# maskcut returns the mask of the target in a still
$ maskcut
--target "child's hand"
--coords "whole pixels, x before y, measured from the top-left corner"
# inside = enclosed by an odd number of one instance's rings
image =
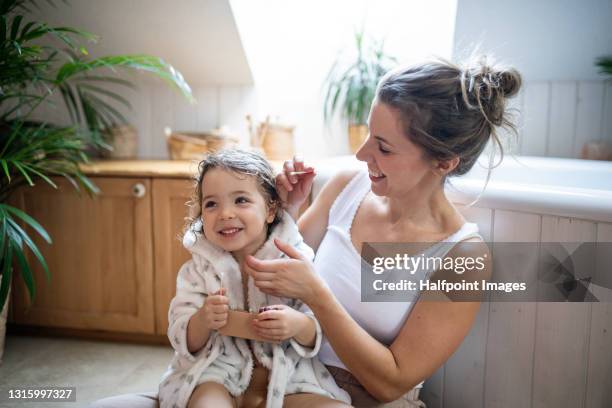
[[[228,307],[229,300],[225,295],[225,289],[223,288],[213,294],[208,296],[203,307],[203,319],[205,324],[208,329],[217,330],[227,325],[229,305]]]
[[[308,317],[302,313],[285,305],[266,306],[257,316],[253,321],[253,327],[257,334],[270,341],[279,342],[291,338],[295,336],[306,328],[310,321]]]

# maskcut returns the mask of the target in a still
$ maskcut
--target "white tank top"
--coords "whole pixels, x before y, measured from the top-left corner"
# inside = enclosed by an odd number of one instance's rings
[[[316,270],[324,279],[338,300],[357,323],[371,335],[385,345],[390,345],[397,336],[415,302],[361,302],[361,258],[351,241],[350,229],[357,210],[371,188],[371,184],[367,172],[360,171],[346,186],[333,203],[330,209],[327,231],[317,251],[314,262]],[[443,243],[453,243],[473,237],[480,237],[477,224],[465,222],[460,229],[445,239],[434,244],[426,252],[442,257],[451,249],[453,244],[439,245]],[[324,364],[347,369],[337,356],[325,337],[318,356]]]

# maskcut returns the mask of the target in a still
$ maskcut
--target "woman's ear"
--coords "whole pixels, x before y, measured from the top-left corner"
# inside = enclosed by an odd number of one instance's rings
[[[444,160],[434,160],[434,167],[433,171],[442,177],[447,176],[451,172],[459,165],[460,159],[457,155],[455,158]]]

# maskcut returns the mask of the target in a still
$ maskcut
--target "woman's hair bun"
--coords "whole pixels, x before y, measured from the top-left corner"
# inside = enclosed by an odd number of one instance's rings
[[[493,125],[500,126],[504,124],[504,115],[506,104],[506,98],[513,97],[518,93],[522,83],[522,79],[520,74],[516,69],[499,65],[494,62],[487,56],[479,56],[478,58],[467,63],[462,70],[461,86],[463,99],[468,107],[477,107]]]
[[[515,96],[518,92],[522,84],[522,79],[520,73],[516,69],[512,68],[505,68],[495,73],[499,78],[499,83],[503,90],[505,97],[510,97]]]

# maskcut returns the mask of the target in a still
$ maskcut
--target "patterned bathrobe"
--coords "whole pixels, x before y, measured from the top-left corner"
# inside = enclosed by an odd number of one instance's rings
[[[189,320],[194,313],[201,308],[207,295],[214,293],[222,287],[226,288],[231,310],[243,310],[244,299],[241,274],[239,266],[231,254],[213,245],[199,231],[200,225],[186,232],[182,244],[192,252],[192,258],[183,265],[178,273],[176,295],[170,304],[168,336],[176,352],[159,386],[159,400],[161,408],[186,407],[194,388],[204,382],[215,382],[223,385],[234,397],[242,394],[249,384],[253,369],[253,352],[258,361],[270,371],[266,406],[270,408],[282,407],[284,395],[301,392],[318,394],[350,403],[350,397],[345,391],[338,387],[329,372],[316,356],[319,350],[322,338],[320,325],[306,306],[297,300],[266,295],[255,286],[251,277],[248,283],[248,307],[251,312],[258,312],[260,307],[268,305],[285,304],[305,312],[316,322],[316,339],[314,348],[304,347],[292,339],[276,344],[254,341],[222,335],[217,331],[212,331],[206,345],[194,354],[187,351],[186,328]],[[260,259],[276,259],[285,256],[275,246],[273,239],[277,238],[288,243],[312,260],[314,252],[304,242],[289,214],[284,212],[282,222],[275,226],[269,238],[254,256]]]

